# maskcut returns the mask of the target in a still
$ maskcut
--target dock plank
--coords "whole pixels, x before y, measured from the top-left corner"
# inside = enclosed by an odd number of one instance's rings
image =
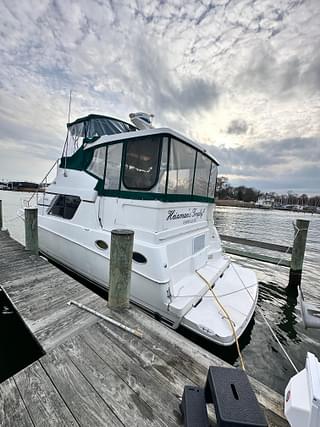
[[[174,331],[163,325],[160,328],[158,322],[148,317],[142,312],[136,308],[132,308],[126,312],[126,322],[137,327],[142,330],[144,334],[143,345],[144,349],[140,348],[141,354],[146,354],[147,348],[164,361],[167,372],[171,375],[172,370],[180,372],[193,384],[204,385],[206,376],[209,366],[219,366],[230,367],[230,365],[178,334]],[[261,405],[267,408],[266,414],[270,424],[276,420],[284,418],[283,411],[283,399],[281,395],[249,376],[250,381],[253,388]],[[116,332],[117,336],[123,345],[127,345],[134,349],[139,349],[140,344],[135,338],[128,340],[123,340],[121,333]],[[110,335],[114,340],[115,332],[111,327],[105,323],[101,326],[106,329]],[[278,425],[288,425],[285,420],[284,423]]]
[[[35,427],[66,427],[77,426],[79,425],[74,418],[47,375],[38,361],[34,363],[14,376],[17,386],[26,405]]]
[[[137,393],[115,372],[110,367],[100,356],[89,347],[87,343],[78,337],[74,337],[66,342],[61,346],[86,379],[103,399],[124,425],[135,425],[143,427],[153,426],[160,427],[170,426],[174,424],[162,421],[161,418],[143,399],[140,393]],[[117,364],[123,363],[120,356]]]
[[[118,330],[112,325],[108,325],[102,322],[97,325],[94,325],[88,334],[86,334],[85,339],[93,346],[98,346],[97,341],[103,343],[103,334],[117,347],[121,347],[122,351],[126,353],[127,356],[133,360],[136,365],[141,367],[158,382],[159,387],[163,387],[168,390],[171,394],[178,398],[182,398],[183,389],[185,384],[190,383],[190,379],[169,365],[149,346],[145,334],[143,340],[129,335],[124,331]],[[90,341],[90,334],[92,330],[97,336],[99,340],[91,339]]]
[[[0,426],[5,427],[35,427],[30,417],[22,399],[14,381],[12,377],[0,384]]]
[[[114,426],[119,427],[123,425],[92,386],[81,373],[78,369],[61,349],[58,348],[53,350],[41,359],[40,363],[49,376],[65,402],[74,417],[81,426],[96,427]]]
[[[226,241],[243,245],[252,246],[279,252],[287,253],[288,254],[292,254],[292,247],[290,246],[281,245],[268,242],[257,241],[255,240],[237,237],[235,236],[231,236],[220,234],[220,238],[222,241]]]
[[[161,381],[155,373],[144,369],[144,367],[133,359],[117,344],[108,338],[106,334],[103,334],[99,325],[95,324],[80,334],[80,338],[84,341],[113,369],[115,373],[125,381],[136,393],[140,395],[157,414],[165,414],[167,421],[167,425],[181,425],[182,421],[179,406],[179,398],[181,395],[182,384],[180,384],[179,393],[170,381]]]

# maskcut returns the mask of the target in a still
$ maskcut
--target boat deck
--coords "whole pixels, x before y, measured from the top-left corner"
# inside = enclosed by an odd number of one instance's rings
[[[44,260],[27,252],[5,232],[0,232],[0,284],[8,295],[28,327],[47,353],[40,359],[0,384],[0,426],[16,426],[176,426],[182,424],[179,407],[184,385],[191,384],[204,385],[209,365],[228,366],[226,363],[150,317],[134,306],[122,313],[110,312],[105,301],[78,282]],[[270,426],[288,426],[282,415],[283,400],[281,396],[256,380],[250,379],[259,401],[263,406]],[[66,305],[70,298],[83,303],[130,326],[139,328],[143,333],[142,340],[74,306]],[[215,425],[213,411],[210,411],[213,426]]]

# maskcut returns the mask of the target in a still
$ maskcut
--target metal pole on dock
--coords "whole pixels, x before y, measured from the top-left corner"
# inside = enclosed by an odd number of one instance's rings
[[[2,200],[0,200],[0,231],[1,231],[3,227],[3,223],[2,210]]]
[[[39,250],[38,245],[38,208],[30,208],[28,207],[24,209],[25,217],[25,249],[29,251],[33,254],[38,255]]]
[[[129,307],[129,301],[131,278],[132,255],[133,247],[134,232],[130,230],[123,230],[116,229],[111,231],[111,248],[110,261],[109,282],[108,305],[110,309],[121,309]]]
[[[295,238],[293,244],[290,270],[288,288],[295,289],[301,284],[301,279],[304,257],[305,252],[308,229],[310,220],[297,219],[294,225],[295,231]]]

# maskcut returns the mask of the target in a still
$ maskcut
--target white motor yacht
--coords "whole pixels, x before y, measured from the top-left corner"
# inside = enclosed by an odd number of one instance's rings
[[[243,333],[254,313],[258,294],[258,283],[254,272],[230,261],[221,248],[221,242],[213,221],[214,197],[218,164],[214,157],[192,140],[169,128],[153,128],[150,115],[138,113],[129,115],[133,124],[107,116],[91,115],[79,119],[67,125],[68,133],[62,157],[58,162],[56,176],[45,192],[38,195],[39,246],[43,254],[101,287],[108,288],[108,281],[111,233],[113,229],[126,228],[134,231],[134,241],[131,284],[131,301],[139,305],[173,328],[181,325],[214,342],[225,346],[230,345]]]

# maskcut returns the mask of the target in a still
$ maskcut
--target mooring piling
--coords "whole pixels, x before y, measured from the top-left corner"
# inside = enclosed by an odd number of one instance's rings
[[[3,227],[3,223],[2,210],[2,200],[0,200],[0,231],[1,231]]]
[[[120,229],[111,230],[111,250],[110,259],[109,282],[108,307],[112,309],[121,309],[129,307],[129,302],[131,278],[132,255],[133,247],[134,232],[130,230]]]
[[[24,209],[25,219],[25,249],[29,251],[33,254],[37,255],[39,251],[38,242],[38,208],[30,208],[28,207]]]
[[[295,232],[294,233],[294,240],[292,249],[292,253],[290,269],[289,277],[288,288],[296,288],[301,285],[301,280],[303,265],[307,237],[308,229],[310,221],[308,220],[297,219],[294,225]]]

